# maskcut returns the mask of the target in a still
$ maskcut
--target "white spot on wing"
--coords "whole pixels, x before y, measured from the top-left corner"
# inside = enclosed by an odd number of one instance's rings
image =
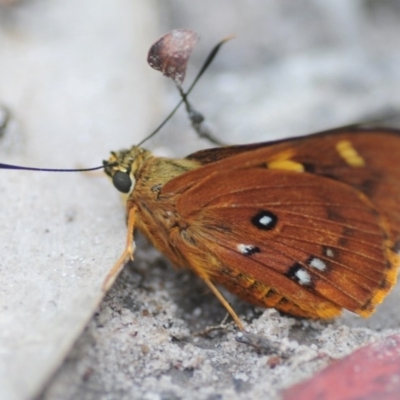
[[[320,259],[315,257],[313,257],[309,263],[309,266],[316,269],[320,271],[325,271],[327,267],[326,263]]]
[[[242,254],[244,255],[248,255],[252,253],[256,248],[256,246],[243,244],[238,244],[237,247],[238,251]]]
[[[237,247],[238,251],[242,254],[246,254],[250,249],[249,250],[249,245],[242,244],[238,244]]]
[[[325,255],[331,258],[335,257],[334,256],[334,253],[332,249],[328,247],[326,248],[325,249]]]
[[[311,277],[309,273],[303,269],[300,269],[296,271],[295,275],[301,285],[309,285],[311,282]]]
[[[267,226],[272,222],[272,218],[269,216],[265,215],[263,216],[259,219],[259,223],[262,225]]]

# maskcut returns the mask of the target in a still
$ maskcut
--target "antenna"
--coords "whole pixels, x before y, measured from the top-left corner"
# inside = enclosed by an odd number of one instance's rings
[[[105,164],[100,166],[88,168],[72,169],[63,169],[43,168],[27,167],[15,165],[10,164],[0,163],[0,169],[24,170],[33,171],[54,172],[81,172],[92,171],[102,169],[109,166],[112,166],[112,164]]]
[[[181,100],[159,126],[149,135],[137,145],[140,146],[155,135],[172,117],[181,105],[185,104],[186,109],[194,127],[199,136],[204,137],[216,144],[221,145],[218,141],[212,137],[210,133],[204,130],[201,124],[204,120],[203,116],[192,108],[187,98],[190,93],[213,60],[223,44],[234,37],[230,36],[223,39],[214,47],[206,59],[202,67],[186,92],[182,89],[181,85],[185,76],[188,59],[198,39],[198,35],[194,31],[188,30],[174,30],[161,37],[149,50],[148,58],[148,62],[151,67],[162,72],[164,75],[173,79],[181,96]],[[103,162],[103,165],[89,168],[69,169],[27,167],[9,164],[0,163],[0,169],[21,170],[47,172],[84,172],[97,170],[116,165],[112,163]]]

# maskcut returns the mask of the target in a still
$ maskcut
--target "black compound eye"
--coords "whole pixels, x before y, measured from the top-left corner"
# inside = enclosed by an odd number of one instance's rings
[[[131,179],[128,174],[120,171],[117,171],[114,175],[112,179],[113,183],[117,190],[118,190],[123,193],[129,193],[132,183]]]

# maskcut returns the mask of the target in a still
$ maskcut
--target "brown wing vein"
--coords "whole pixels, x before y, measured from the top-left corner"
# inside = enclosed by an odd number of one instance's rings
[[[345,292],[331,281],[321,276],[318,277],[321,278],[327,282],[333,287],[344,295],[353,300],[358,304],[363,305],[363,303],[362,303],[350,294],[346,292]],[[301,261],[297,260],[289,255],[284,253],[278,249],[274,248],[275,251],[281,254],[290,258],[295,262],[299,262],[303,265],[304,265]],[[255,259],[250,260],[264,267],[271,268],[269,269],[275,270],[273,267],[268,265],[263,262],[259,261]],[[242,255],[230,247],[227,246],[221,243],[219,243],[219,245],[229,251],[233,251],[238,254],[242,256]],[[318,295],[325,299],[329,301],[333,301],[330,299],[325,296],[321,293],[317,291]],[[300,288],[308,290],[307,289],[303,287]]]
[[[350,253],[351,253],[358,256],[362,256],[368,260],[377,262],[381,262],[381,260],[356,252],[337,246],[329,245],[329,247]],[[321,242],[312,241],[288,235],[285,235],[286,238],[309,244],[316,244],[316,243],[322,246],[326,245],[325,243]]]
[[[362,271],[362,272],[350,267],[346,264],[344,264],[332,258],[329,258],[325,256],[318,255],[318,259],[319,258],[327,262],[327,264],[334,264],[341,267],[346,270],[350,271],[360,276],[360,277],[368,279],[371,283],[376,283],[376,279],[365,274],[369,271],[374,271],[376,270],[369,268],[365,268],[367,269]],[[300,247],[294,246],[292,243],[289,247],[296,250],[301,251],[307,256],[309,254]],[[283,245],[288,246],[287,243],[282,242],[277,240],[276,242],[277,242]],[[302,265],[307,267],[307,269],[310,269],[307,265],[302,263]],[[353,282],[360,284],[358,280]],[[331,246],[330,247],[337,249],[339,248]],[[313,271],[315,270],[310,270]],[[314,271],[317,272],[319,271]]]

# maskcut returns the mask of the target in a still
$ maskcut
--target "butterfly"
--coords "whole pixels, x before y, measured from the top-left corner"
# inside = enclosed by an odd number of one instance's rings
[[[100,167],[73,169],[33,168],[0,163],[0,169],[64,172],[89,171],[103,169],[123,196],[126,205],[128,230],[125,249],[107,276],[102,288],[108,290],[127,260],[133,259],[135,227],[143,232],[148,239],[178,267],[190,269],[201,278],[222,303],[240,329],[245,329],[240,319],[215,285],[222,285],[242,299],[258,306],[271,307],[291,315],[308,318],[333,318],[346,309],[365,317],[370,316],[396,283],[400,259],[400,129],[346,127],[302,137],[264,143],[219,147],[200,151],[181,159],[158,158],[140,145],[114,153]],[[188,95],[222,46],[231,36],[224,39],[214,47],[188,90],[184,91],[181,86],[185,76],[187,61],[198,37],[192,30],[174,30],[161,37],[150,49],[148,59],[150,65],[174,81],[182,99],[162,124],[140,143],[153,137],[183,102],[197,134],[217,143],[214,137],[201,128],[202,115],[196,112],[188,101]]]
[[[341,128],[307,136],[271,142],[213,148],[197,152],[182,159],[161,158],[138,146],[111,154],[109,160],[104,161],[105,171],[125,199],[128,223],[127,243],[123,253],[107,277],[103,288],[109,289],[127,259],[133,259],[134,247],[133,241],[134,229],[138,228],[177,267],[188,268],[201,278],[221,302],[242,331],[243,323],[215,285],[221,285],[242,299],[257,306],[270,307],[294,316],[316,319],[336,317],[344,308],[365,317],[370,316],[395,284],[400,263],[400,131],[392,129]]]

